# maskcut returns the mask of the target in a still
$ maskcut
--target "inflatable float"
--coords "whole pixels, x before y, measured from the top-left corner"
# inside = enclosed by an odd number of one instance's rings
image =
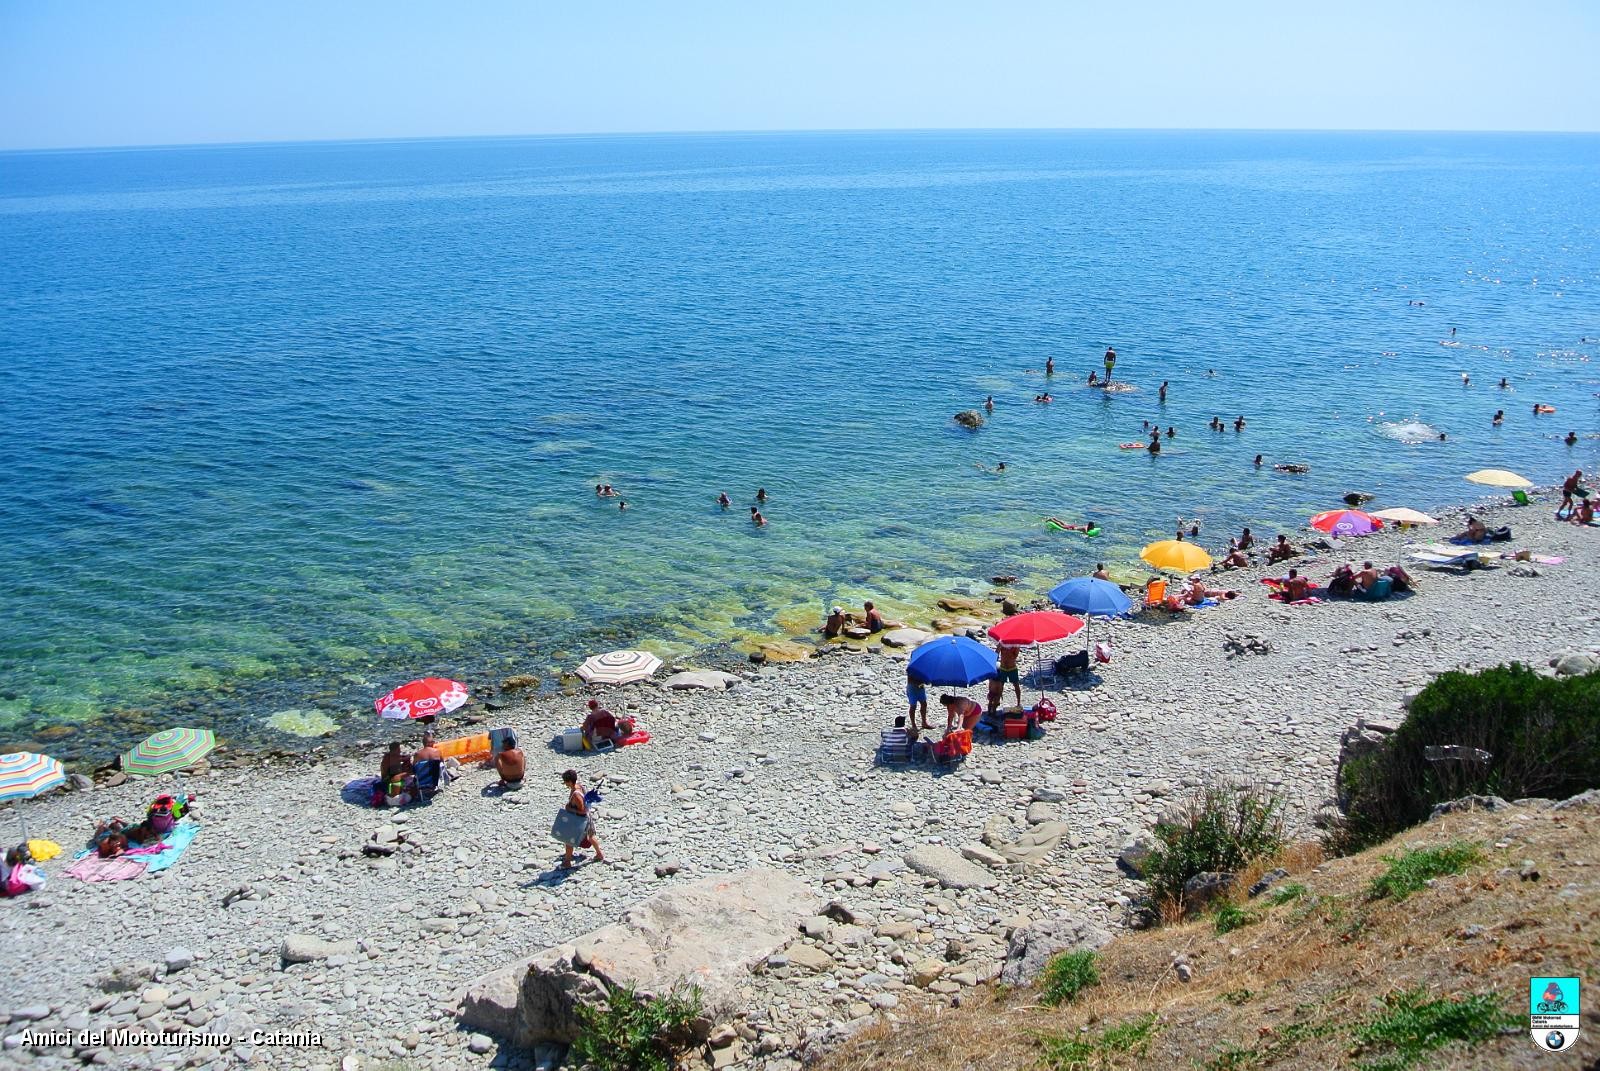
[[[1144,442],[1125,442],[1119,444],[1119,448],[1125,450],[1148,450],[1148,443]]]
[[[1067,525],[1052,516],[1045,519],[1045,526],[1054,531],[1078,533],[1088,537],[1095,537],[1101,535],[1102,529],[1094,524],[1073,526]]]

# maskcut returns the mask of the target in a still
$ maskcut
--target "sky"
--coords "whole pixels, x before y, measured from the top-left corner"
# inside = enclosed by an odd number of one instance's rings
[[[1338,3],[1026,0],[803,0],[616,0],[594,5],[502,0],[205,0],[0,0],[0,149],[526,134],[756,130],[992,128],[1202,128],[1600,131],[1600,1],[1554,0],[1524,5],[1495,0],[1342,0]]]

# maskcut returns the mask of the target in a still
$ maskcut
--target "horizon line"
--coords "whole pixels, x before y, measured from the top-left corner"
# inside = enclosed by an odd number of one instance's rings
[[[575,140],[614,138],[794,136],[860,134],[1067,134],[1078,133],[1241,134],[1386,134],[1578,136],[1600,136],[1600,130],[1454,128],[1260,127],[886,127],[703,129],[475,134],[444,134],[229,141],[161,142],[94,145],[0,147],[0,154],[82,153],[302,146],[423,143],[453,141]]]

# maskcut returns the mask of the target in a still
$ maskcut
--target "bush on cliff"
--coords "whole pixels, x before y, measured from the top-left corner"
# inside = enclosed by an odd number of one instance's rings
[[[570,1048],[575,1065],[599,1071],[670,1071],[693,1042],[695,1021],[700,1016],[701,998],[697,987],[651,998],[626,985],[613,988],[603,1005],[578,1004],[576,1011],[581,1033]]]
[[[1360,851],[1428,818],[1434,805],[1471,794],[1494,795],[1510,800],[1527,797],[1564,798],[1600,785],[1600,673],[1569,677],[1546,677],[1515,663],[1474,673],[1448,672],[1439,676],[1417,696],[1404,723],[1373,752],[1344,763],[1340,785],[1347,802],[1345,821],[1329,838],[1331,848],[1342,853]],[[1491,755],[1487,762],[1461,758],[1427,759],[1427,747],[1457,745],[1457,755],[1469,755],[1477,748]]]
[[[1142,865],[1154,902],[1182,905],[1185,883],[1202,873],[1237,873],[1254,861],[1272,856],[1283,847],[1283,799],[1262,787],[1212,784],[1198,791],[1181,810],[1158,823],[1152,831],[1157,842]]]

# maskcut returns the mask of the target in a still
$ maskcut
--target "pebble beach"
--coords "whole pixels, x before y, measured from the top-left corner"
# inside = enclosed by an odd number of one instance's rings
[[[925,1002],[948,1002],[998,974],[1011,928],[1049,915],[1115,931],[1141,887],[1116,868],[1117,852],[1176,800],[1214,775],[1244,775],[1284,792],[1294,833],[1313,836],[1312,816],[1331,794],[1341,731],[1359,720],[1398,721],[1404,697],[1440,671],[1520,660],[1541,667],[1563,651],[1600,651],[1600,613],[1594,608],[1600,533],[1553,521],[1548,493],[1529,508],[1475,509],[1489,524],[1513,526],[1512,547],[1566,559],[1555,566],[1498,560],[1470,573],[1416,570],[1420,591],[1379,604],[1339,601],[1304,607],[1271,603],[1255,580],[1284,570],[1262,566],[1218,575],[1246,596],[1205,612],[1092,626],[1116,651],[1112,664],[1067,682],[1043,681],[1062,712],[1042,741],[983,742],[952,772],[874,766],[877,735],[904,708],[904,651],[871,643],[833,646],[806,663],[752,667],[727,690],[669,690],[657,681],[597,691],[611,709],[635,715],[654,740],[606,755],[564,755],[546,742],[580,718],[582,695],[543,695],[474,713],[479,726],[512,725],[529,757],[522,790],[495,796],[493,772],[472,768],[427,806],[392,812],[344,803],[340,788],[376,771],[380,746],[311,748],[303,756],[227,756],[184,776],[59,792],[0,812],[66,847],[44,889],[7,903],[0,922],[14,968],[0,982],[6,1061],[13,1066],[364,1068],[554,1067],[559,1049],[515,1050],[456,1024],[456,994],[476,977],[609,922],[628,906],[678,881],[761,866],[789,872],[834,906],[749,979],[742,1018],[724,1025],[715,1065],[786,1069],[860,1025]],[[176,867],[135,881],[85,885],[59,873],[101,818],[137,814],[156,792],[181,787],[199,796],[200,835]],[[587,786],[603,777],[598,829],[609,861],[560,874],[549,820],[563,798],[557,774],[572,765]],[[1385,531],[1297,562],[1319,580],[1341,562],[1397,561],[1414,532]],[[1456,531],[1464,514],[1446,514],[1437,532]]]

